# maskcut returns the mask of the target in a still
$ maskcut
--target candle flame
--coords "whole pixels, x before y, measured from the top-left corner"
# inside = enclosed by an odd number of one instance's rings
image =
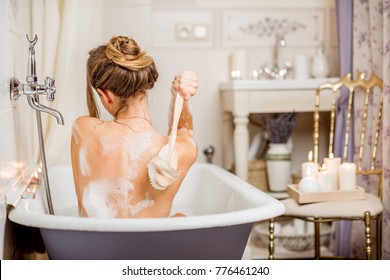
[[[308,155],[308,161],[311,162],[312,162],[313,158],[313,153],[311,150]]]
[[[329,156],[329,158],[334,158],[334,154],[332,153],[330,153]]]
[[[241,74],[239,70],[232,70],[231,73],[231,78],[233,79],[237,79],[241,78]]]
[[[326,164],[324,163],[321,168],[322,171],[325,171],[327,168]]]

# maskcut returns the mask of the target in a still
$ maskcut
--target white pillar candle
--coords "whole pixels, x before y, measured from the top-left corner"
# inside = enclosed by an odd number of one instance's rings
[[[318,174],[318,179],[320,186],[321,193],[322,192],[326,192],[333,191],[334,189],[333,173],[327,170],[327,168],[326,164],[323,164],[321,170]]]
[[[339,172],[339,186],[340,190],[352,190],[356,189],[356,164],[354,163],[345,162],[340,165],[338,170]]]
[[[334,157],[332,153],[330,153],[329,157],[325,158],[324,159],[324,163],[326,164],[327,170],[328,170],[332,173],[333,179],[333,190],[337,190],[339,188],[338,183],[339,182],[338,175],[338,169],[341,163],[341,158],[337,157]]]
[[[295,56],[294,61],[294,67],[295,79],[303,80],[311,78],[309,76],[309,61],[307,56],[303,54],[298,54],[300,55]]]
[[[248,76],[246,75],[247,65],[247,58],[246,51],[242,50],[237,50],[233,51],[230,57],[230,74],[231,79],[244,79]]]
[[[298,186],[299,191],[304,192],[320,192],[320,186],[319,181],[314,177],[308,176],[301,179]]]
[[[301,166],[301,172],[302,178],[309,176],[316,177],[317,177],[318,173],[318,164],[312,161],[313,154],[311,150],[308,155],[308,161],[303,163]]]

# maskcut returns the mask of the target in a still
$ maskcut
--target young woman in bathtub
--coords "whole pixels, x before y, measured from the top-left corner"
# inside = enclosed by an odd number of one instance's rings
[[[71,151],[73,172],[80,213],[82,217],[116,218],[143,217],[169,217],[172,202],[185,176],[197,158],[197,147],[192,136],[192,117],[188,102],[189,98],[195,94],[198,85],[196,77],[192,72],[186,71],[177,74],[172,83],[172,94],[169,119],[172,118],[173,105],[176,94],[180,94],[184,100],[183,109],[179,121],[176,146],[180,176],[177,181],[164,190],[158,190],[152,187],[149,180],[147,166],[163,145],[167,144],[168,139],[157,131],[153,126],[148,106],[147,93],[153,87],[158,75],[153,59],[141,50],[133,39],[123,36],[111,37],[108,43],[90,51],[87,63],[87,102],[90,116],[79,117],[73,125]],[[99,114],[92,88],[95,89],[103,106],[114,117],[112,121],[99,120]]]

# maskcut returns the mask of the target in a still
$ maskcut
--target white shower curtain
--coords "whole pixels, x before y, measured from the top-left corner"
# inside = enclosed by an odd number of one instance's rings
[[[43,113],[46,155],[49,165],[70,163],[70,144],[71,130],[73,122],[78,116],[87,114],[85,96],[85,63],[90,49],[102,43],[101,33],[102,27],[103,5],[102,0],[31,0],[32,24],[31,35],[37,34],[39,38],[36,48],[36,58],[38,81],[43,84],[43,76],[49,76],[56,80],[55,102],[46,102],[44,97],[41,97],[41,102],[61,112],[65,121],[65,126],[58,125],[55,118]],[[35,135],[33,144],[34,158],[39,159],[37,135]],[[35,120],[35,116],[30,119]]]

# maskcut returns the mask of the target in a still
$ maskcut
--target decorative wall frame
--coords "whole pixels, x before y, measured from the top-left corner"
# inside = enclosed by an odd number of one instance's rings
[[[319,9],[308,9],[287,10],[279,9],[235,10],[224,10],[222,13],[222,45],[228,47],[257,46],[274,46],[276,36],[280,35],[284,36],[289,46],[316,46],[322,43],[324,36],[324,11]]]

